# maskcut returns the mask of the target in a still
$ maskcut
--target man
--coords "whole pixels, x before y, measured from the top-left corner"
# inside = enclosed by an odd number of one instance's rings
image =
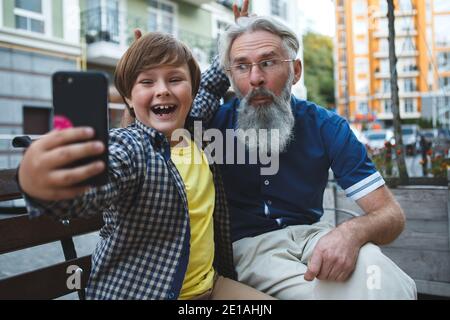
[[[216,97],[225,93],[228,85],[217,64],[213,64],[202,79],[203,91],[197,96],[193,112],[209,122],[210,127],[219,129],[225,137],[227,130],[236,130],[236,143],[244,144],[250,152],[276,144],[275,152],[279,159],[279,170],[275,175],[261,176],[261,163],[238,164],[228,157],[236,151],[225,147],[223,164],[221,168],[231,214],[234,260],[239,280],[280,299],[416,299],[416,289],[413,280],[384,255],[376,245],[388,244],[398,237],[404,228],[405,216],[367,155],[365,148],[356,138],[344,119],[311,102],[300,100],[291,95],[291,87],[301,79],[302,63],[296,57],[300,45],[294,33],[285,26],[270,18],[260,17],[243,17],[221,37],[219,57],[221,67],[225,70],[237,97],[226,103],[213,115],[211,105]],[[330,167],[338,183],[366,214],[334,227],[321,222],[323,195]],[[254,129],[275,130],[274,139],[249,139],[244,133]]]

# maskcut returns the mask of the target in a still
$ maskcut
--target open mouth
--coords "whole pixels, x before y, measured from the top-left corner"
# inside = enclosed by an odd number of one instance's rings
[[[151,107],[151,111],[157,115],[157,116],[161,116],[168,115],[174,113],[177,107],[178,106],[174,105],[169,104],[167,105],[158,105]]]

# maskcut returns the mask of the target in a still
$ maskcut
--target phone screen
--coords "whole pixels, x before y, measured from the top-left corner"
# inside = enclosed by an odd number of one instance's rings
[[[106,168],[102,173],[83,182],[81,185],[88,185],[99,186],[107,183],[108,153],[108,77],[103,72],[73,72],[75,71],[66,72],[62,71],[54,73],[52,78],[53,90],[53,104],[54,108],[53,125],[55,129],[61,129],[73,127],[86,126],[92,127],[95,131],[95,135],[94,139],[102,141],[106,146],[105,151],[102,155],[81,160],[74,163],[69,167],[74,167],[89,163],[96,160],[100,160],[104,161]]]

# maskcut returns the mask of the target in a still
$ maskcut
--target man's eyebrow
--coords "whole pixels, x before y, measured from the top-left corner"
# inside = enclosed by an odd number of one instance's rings
[[[271,51],[261,54],[258,58],[259,62],[260,61],[264,59],[271,58],[279,56],[275,51]],[[246,58],[248,57],[242,56],[241,57],[237,57],[233,59],[233,63],[239,63],[246,62],[250,59]]]
[[[278,55],[275,51],[269,51],[271,52],[264,53],[259,57],[262,59],[267,58],[271,58]]]

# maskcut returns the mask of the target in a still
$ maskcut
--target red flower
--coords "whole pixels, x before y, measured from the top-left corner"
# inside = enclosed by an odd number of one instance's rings
[[[397,155],[399,155],[403,152],[402,151],[401,149],[397,149],[396,152]]]

